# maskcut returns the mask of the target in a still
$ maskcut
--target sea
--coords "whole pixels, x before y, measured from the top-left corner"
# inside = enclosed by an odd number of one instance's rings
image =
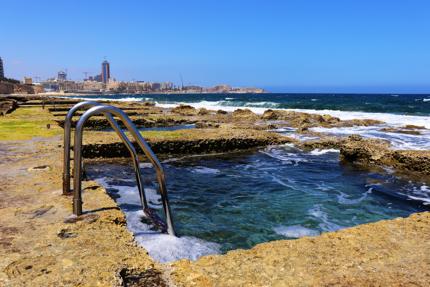
[[[288,144],[265,147],[252,151],[221,154],[204,154],[178,158],[171,158],[163,162],[174,222],[179,236],[175,237],[160,233],[144,218],[131,165],[122,163],[94,164],[87,166],[87,175],[104,186],[126,215],[128,228],[134,233],[136,241],[144,247],[152,257],[161,262],[168,262],[183,258],[194,260],[204,255],[224,253],[237,248],[251,248],[257,244],[282,239],[292,240],[306,236],[313,236],[362,224],[400,217],[406,217],[413,213],[430,209],[430,183],[428,178],[411,178],[396,174],[390,169],[371,171],[340,163],[338,149],[318,149],[306,152]],[[312,130],[339,137],[357,134],[367,138],[378,138],[390,141],[394,149],[409,150],[430,150],[430,94],[300,94],[280,93],[276,94],[161,94],[90,96],[71,96],[77,98],[97,100],[134,101],[151,101],[161,107],[172,107],[182,104],[214,110],[234,111],[239,108],[247,108],[259,114],[268,109],[279,109],[336,116],[343,120],[354,119],[373,119],[383,121],[381,125],[334,128],[313,128]],[[161,205],[153,169],[149,163],[141,163],[141,170],[145,177],[145,191],[152,207],[162,213]],[[382,130],[388,127],[400,127],[413,124],[427,129],[417,129],[420,134],[402,134]],[[304,141],[314,139],[297,134],[294,129],[285,128],[272,131]],[[188,125],[173,128],[196,128]]]

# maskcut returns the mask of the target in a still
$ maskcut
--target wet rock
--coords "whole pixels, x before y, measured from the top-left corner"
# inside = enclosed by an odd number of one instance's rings
[[[395,128],[383,128],[380,130],[384,132],[399,133],[404,134],[417,135],[421,135],[421,132],[419,131],[408,128],[409,129]]]
[[[340,122],[339,118],[333,117],[329,115],[325,115],[311,114],[291,111],[277,110],[273,110],[269,109],[264,112],[261,119],[268,120],[282,120],[287,122],[290,127],[301,128],[306,128],[313,127],[322,126],[326,127],[335,125]]]
[[[389,143],[382,140],[372,139],[364,139],[358,136],[350,136],[349,138],[341,143],[340,154],[340,160],[364,166],[387,166],[392,167],[399,171],[409,171],[418,172],[426,175],[430,175],[430,151],[426,150],[392,150]]]
[[[411,125],[406,125],[402,128],[407,129],[427,129],[423,126]]]
[[[430,151],[397,151],[391,152],[391,156],[393,160],[393,165],[398,169],[406,169],[411,171],[415,171],[429,175],[430,175]]]
[[[224,115],[228,114],[228,112],[220,109],[219,111],[218,109],[216,113],[219,115]]]
[[[383,158],[387,156],[387,152],[389,151],[390,143],[381,140],[371,139],[364,139],[359,136],[355,135],[349,137],[342,145],[340,149],[340,156],[341,160],[364,165],[374,164],[380,162]]]
[[[265,120],[282,120],[287,122],[290,127],[302,129],[306,129],[312,127],[342,127],[361,126],[365,126],[378,125],[384,123],[378,120],[364,119],[344,120],[340,120],[339,118],[328,115],[311,114],[299,112],[280,110],[273,110],[269,109],[264,112],[261,118]]]
[[[301,142],[295,145],[297,146],[297,147],[306,151],[310,151],[316,149],[340,149],[340,148],[344,142],[344,139],[339,138],[335,137],[327,137],[320,139],[316,140],[312,140]]]
[[[380,125],[384,123],[384,122],[378,120],[368,119],[355,119],[351,120],[348,120],[340,121],[336,124],[332,125],[332,127],[343,127],[362,126],[369,126]]]

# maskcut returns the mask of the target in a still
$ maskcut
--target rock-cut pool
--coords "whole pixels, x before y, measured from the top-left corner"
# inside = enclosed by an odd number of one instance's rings
[[[270,147],[252,152],[193,157],[169,160],[163,163],[166,173],[167,184],[173,217],[178,237],[161,234],[144,219],[131,166],[119,164],[100,164],[87,166],[88,176],[104,185],[126,215],[128,228],[133,232],[138,243],[145,247],[153,258],[161,262],[167,262],[183,258],[195,259],[203,255],[220,253],[239,248],[250,248],[259,243],[282,239],[291,239],[319,234],[365,223],[398,217],[406,217],[412,213],[428,209],[430,198],[430,188],[423,182],[412,182],[396,177],[388,170],[381,173],[360,170],[340,163],[338,150],[315,150],[311,152],[304,152],[287,145]],[[155,174],[149,163],[143,163],[140,168],[145,178],[145,190],[151,206],[162,214],[160,199],[156,191]]]

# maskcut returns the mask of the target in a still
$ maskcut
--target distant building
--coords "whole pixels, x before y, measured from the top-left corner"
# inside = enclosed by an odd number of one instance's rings
[[[27,85],[32,85],[33,83],[33,81],[31,77],[24,77],[23,83]]]
[[[101,79],[104,84],[108,83],[110,78],[110,66],[109,62],[105,60],[102,64],[102,68]]]
[[[94,77],[94,81],[98,82],[102,82],[102,75],[100,74],[95,76]]]
[[[4,77],[4,71],[2,58],[0,56],[0,79],[3,79]]]
[[[154,82],[156,83],[151,83],[151,90],[155,91],[159,91],[161,88],[161,83],[160,83]]]
[[[103,89],[103,84],[101,82],[93,81],[86,81],[84,82],[83,83],[83,90],[88,91],[99,91]]]
[[[60,82],[68,80],[67,79],[67,74],[63,71],[59,71],[61,72],[58,72],[57,76],[57,80]]]
[[[168,90],[172,90],[173,88],[173,83],[169,82],[164,82],[162,83],[161,84],[161,90],[165,91]]]

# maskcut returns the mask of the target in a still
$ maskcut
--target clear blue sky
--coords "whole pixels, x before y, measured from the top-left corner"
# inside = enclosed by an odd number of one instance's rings
[[[181,72],[186,84],[212,85],[219,83],[227,83],[232,85],[269,87],[272,91],[327,92],[430,92],[430,0],[313,0],[280,1],[201,0],[95,1],[22,1],[0,0],[0,56],[4,59],[7,76],[20,79],[24,76],[39,76],[43,78],[55,75],[57,71],[67,68],[71,79],[82,79],[85,72],[98,73],[104,56],[111,62],[112,75],[119,80],[171,81],[179,84]]]

